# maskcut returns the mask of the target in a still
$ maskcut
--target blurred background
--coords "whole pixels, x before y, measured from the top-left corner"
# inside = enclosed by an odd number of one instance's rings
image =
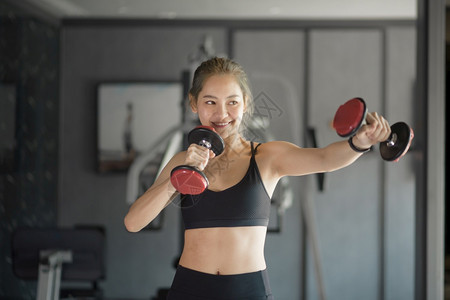
[[[83,297],[111,299],[162,299],[163,291],[170,286],[183,242],[180,209],[176,204],[169,205],[153,224],[137,234],[127,232],[122,222],[131,202],[151,184],[159,168],[170,138],[185,131],[191,117],[186,109],[186,91],[192,71],[203,58],[214,55],[231,57],[243,65],[249,76],[255,101],[255,116],[262,122],[249,125],[248,136],[254,140],[287,140],[303,147],[322,146],[341,139],[330,126],[336,109],[347,100],[356,97],[364,98],[370,111],[379,111],[391,122],[404,121],[414,129],[415,138],[407,155],[395,163],[382,160],[377,147],[350,167],[335,172],[290,179],[279,188],[274,201],[265,250],[272,289],[276,299],[337,299],[440,299],[444,296],[446,240],[444,195],[445,131],[445,99],[444,65],[449,66],[450,29],[445,30],[445,16],[450,17],[445,1],[387,0],[246,1],[42,0],[0,1],[0,299],[36,299],[38,283],[37,260],[31,251],[43,246],[57,245],[74,250],[73,265],[82,267],[62,277],[61,290],[70,288],[96,291]]]

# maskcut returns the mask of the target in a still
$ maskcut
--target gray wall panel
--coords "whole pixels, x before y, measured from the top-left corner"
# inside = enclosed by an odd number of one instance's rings
[[[385,191],[386,203],[386,241],[385,245],[386,257],[385,265],[386,275],[385,279],[386,293],[385,299],[405,300],[414,298],[414,273],[415,217],[415,184],[416,178],[413,171],[414,152],[410,152],[397,163],[386,164],[386,187]],[[416,34],[413,28],[394,28],[387,29],[386,92],[386,112],[391,124],[400,121],[406,122],[414,129],[419,125],[414,123],[413,113],[418,113],[413,105],[416,67]]]
[[[326,175],[325,192],[316,194],[314,200],[316,207],[319,239],[323,266],[323,274],[327,299],[378,299],[379,290],[380,254],[379,237],[381,208],[380,203],[380,188],[379,175],[382,170],[376,153],[370,153],[365,155],[352,166]],[[382,32],[378,30],[341,30],[311,30],[309,38],[309,125],[316,129],[318,143],[321,147],[340,139],[330,125],[337,108],[350,98],[361,97],[365,99],[370,111],[380,111],[381,107],[383,85],[382,80]],[[311,265],[309,271],[308,299],[315,299],[317,294]]]
[[[379,246],[379,219],[380,210],[378,199],[380,192],[378,186],[377,177],[380,170],[378,159],[374,154],[369,154],[353,165],[342,170],[326,174],[327,186],[325,191],[314,196],[314,200],[317,222],[323,277],[327,299],[378,299],[379,291],[378,287],[380,271]],[[311,263],[312,258],[310,253],[310,259],[308,267],[308,299],[318,299],[315,278],[315,271]]]

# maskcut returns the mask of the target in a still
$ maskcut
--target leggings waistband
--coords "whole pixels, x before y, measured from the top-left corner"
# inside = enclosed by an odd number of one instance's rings
[[[267,270],[263,270],[249,273],[226,275],[217,275],[205,273],[183,267],[179,265],[176,272],[169,295],[168,300],[176,300],[181,299],[185,300],[196,299],[238,299],[259,300],[272,299],[268,275]]]

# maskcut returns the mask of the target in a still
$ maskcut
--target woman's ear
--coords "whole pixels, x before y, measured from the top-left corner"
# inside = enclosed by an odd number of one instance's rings
[[[191,94],[189,92],[189,102],[191,109],[193,113],[197,113],[197,104],[195,100],[195,97]]]

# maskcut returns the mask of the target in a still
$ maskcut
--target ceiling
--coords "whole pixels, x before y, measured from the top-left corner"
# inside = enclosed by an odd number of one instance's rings
[[[291,0],[188,0],[60,0],[9,0],[15,4],[27,9],[36,10],[58,19],[67,18],[135,18],[166,19],[294,19],[415,19],[417,14],[416,0]],[[446,0],[449,4],[450,0]]]

